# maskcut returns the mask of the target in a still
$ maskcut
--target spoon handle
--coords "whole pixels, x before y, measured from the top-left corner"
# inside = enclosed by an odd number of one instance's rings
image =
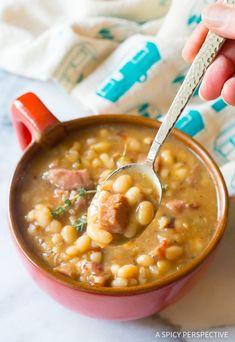
[[[202,46],[190,68],[180,88],[167,113],[156,135],[148,154],[146,162],[153,164],[156,158],[159,149],[171,131],[182,112],[192,96],[196,88],[201,80],[207,69],[213,61],[226,40],[225,39],[211,32],[209,32]],[[235,0],[224,0],[224,4],[235,4]]]

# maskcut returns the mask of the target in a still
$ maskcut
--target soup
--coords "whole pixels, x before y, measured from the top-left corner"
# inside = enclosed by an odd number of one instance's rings
[[[217,197],[215,187],[208,171],[199,159],[179,141],[172,137],[162,147],[156,160],[155,167],[163,186],[163,195],[160,207],[156,209],[157,195],[148,179],[138,179],[137,175],[130,175],[124,172],[111,182],[104,182],[110,173],[118,167],[130,163],[144,161],[155,134],[155,130],[128,124],[113,124],[109,125],[91,126],[78,131],[71,132],[66,139],[49,150],[43,149],[28,163],[23,176],[18,183],[17,216],[24,236],[31,250],[51,269],[75,280],[95,286],[123,287],[140,285],[157,280],[180,269],[201,253],[211,239],[217,223]],[[121,234],[125,243],[119,246],[111,245],[117,234]],[[95,206],[92,200],[98,188],[99,197]]]

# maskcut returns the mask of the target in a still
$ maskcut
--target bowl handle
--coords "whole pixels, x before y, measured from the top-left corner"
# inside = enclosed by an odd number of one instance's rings
[[[11,108],[13,125],[16,131],[20,146],[23,150],[30,144],[32,140],[40,141],[44,140],[46,142],[51,140],[46,137],[46,133],[50,127],[58,126],[60,131],[64,131],[63,125],[61,123],[47,108],[35,94],[31,93],[26,93],[18,98],[14,101]]]

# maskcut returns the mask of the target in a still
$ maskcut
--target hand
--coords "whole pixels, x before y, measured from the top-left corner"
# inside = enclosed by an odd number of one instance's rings
[[[235,105],[235,7],[231,5],[225,5],[221,3],[215,3],[217,4],[212,4],[205,8],[202,13],[202,23],[200,23],[192,34],[185,46],[182,53],[184,59],[189,62],[192,62],[203,43],[208,32],[208,29],[221,36],[228,39],[225,43],[215,60],[208,69],[203,79],[199,93],[202,98],[206,100],[211,100],[215,99],[221,95],[227,104]]]

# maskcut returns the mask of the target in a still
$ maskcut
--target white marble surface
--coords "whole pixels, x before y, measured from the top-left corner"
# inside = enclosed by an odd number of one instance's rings
[[[234,230],[235,218],[235,202],[230,213],[230,223],[216,256],[207,272],[195,288],[177,303],[158,314],[149,318],[131,322],[109,322],[90,319],[68,310],[55,302],[39,289],[26,272],[17,256],[9,233],[7,221],[7,194],[10,177],[15,165],[21,154],[11,125],[9,109],[11,101],[17,96],[26,91],[33,91],[38,94],[51,110],[61,119],[67,119],[85,114],[84,110],[74,101],[60,89],[53,85],[23,79],[0,71],[0,271],[0,342],[36,342],[93,341],[102,342],[109,341],[116,342],[121,341],[126,342],[173,341],[196,341],[189,338],[163,338],[155,337],[156,332],[173,331],[215,330],[229,332],[226,341],[235,341],[235,234]],[[210,339],[210,341],[219,341],[222,339]]]

